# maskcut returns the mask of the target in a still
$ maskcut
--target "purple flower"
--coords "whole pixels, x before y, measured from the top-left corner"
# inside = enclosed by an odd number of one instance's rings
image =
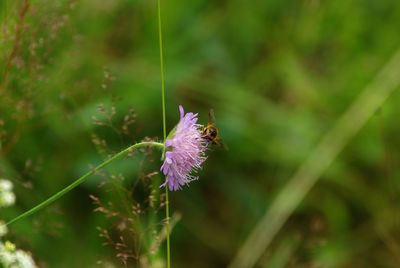
[[[180,190],[182,186],[187,184],[199,178],[193,175],[193,173],[200,169],[202,164],[206,159],[205,152],[208,146],[202,136],[202,125],[196,123],[198,119],[197,114],[189,113],[185,114],[182,106],[179,106],[180,116],[180,120],[176,127],[172,131],[167,138],[165,142],[166,147],[165,158],[161,170],[166,177],[166,181],[160,186],[163,187],[168,183],[169,189],[172,191]]]

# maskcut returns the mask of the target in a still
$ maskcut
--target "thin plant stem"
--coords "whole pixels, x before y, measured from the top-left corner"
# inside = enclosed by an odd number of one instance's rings
[[[159,45],[160,65],[160,72],[161,84],[162,104],[162,108],[163,128],[163,135],[164,141],[166,138],[166,118],[165,97],[165,84],[164,71],[163,50],[162,32],[161,17],[161,7],[160,0],[156,0],[158,1],[158,25],[159,41]]]
[[[166,210],[166,232],[167,250],[167,268],[170,268],[170,228],[169,209],[169,196],[168,198],[169,192],[167,184],[165,187],[165,194],[166,198],[165,202]]]
[[[35,213],[49,205],[54,202],[73,189],[84,182],[87,178],[94,174],[114,161],[128,154],[128,153],[143,147],[155,147],[164,150],[164,144],[156,142],[140,142],[129,147],[121,151],[105,161],[76,180],[72,183],[47,199],[29,210],[23,213],[6,223],[7,226],[18,221]]]
[[[162,107],[163,129],[163,137],[165,143],[166,137],[166,119],[165,96],[165,83],[164,72],[163,49],[162,34],[161,11],[161,1],[157,0],[158,25],[159,45],[160,67],[161,88],[162,98]],[[166,215],[166,231],[167,253],[167,268],[170,268],[170,230],[169,207],[169,194],[168,185],[165,188],[165,198],[166,198],[165,202],[166,210],[165,209]]]

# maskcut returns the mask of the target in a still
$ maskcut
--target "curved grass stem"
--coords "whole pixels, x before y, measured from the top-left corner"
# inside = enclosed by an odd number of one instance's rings
[[[128,154],[128,153],[143,147],[155,147],[164,150],[164,144],[156,142],[140,142],[129,147],[121,151],[94,168],[85,174],[63,189],[29,210],[23,213],[6,223],[7,226],[33,214],[46,207],[60,198],[79,185],[83,183],[86,179],[111,163],[116,160]]]

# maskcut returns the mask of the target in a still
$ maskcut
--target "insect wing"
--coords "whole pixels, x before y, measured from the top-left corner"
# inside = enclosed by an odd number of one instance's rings
[[[211,109],[209,111],[208,118],[209,116],[209,120],[208,124],[215,124],[215,118],[214,111],[215,110]]]

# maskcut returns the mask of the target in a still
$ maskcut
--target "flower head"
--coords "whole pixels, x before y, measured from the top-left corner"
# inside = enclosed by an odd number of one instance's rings
[[[166,177],[166,182],[160,186],[168,185],[170,190],[175,191],[181,189],[181,186],[185,185],[194,180],[199,179],[193,173],[200,169],[202,164],[206,159],[205,152],[207,148],[207,144],[202,137],[201,130],[203,126],[197,123],[197,114],[191,113],[184,113],[183,107],[179,105],[180,117],[180,121],[167,138],[165,142],[166,148],[165,159],[161,169]]]
[[[8,229],[4,222],[0,220],[0,237],[5,236],[7,234],[8,230]]]
[[[11,182],[7,180],[3,179],[0,179],[0,207],[5,207],[13,205],[15,202],[15,195],[12,191],[13,186]]]
[[[34,261],[30,253],[18,249],[17,250],[15,245],[9,241],[4,242],[0,241],[0,266],[3,267],[16,267],[33,268],[37,268],[37,266]]]

